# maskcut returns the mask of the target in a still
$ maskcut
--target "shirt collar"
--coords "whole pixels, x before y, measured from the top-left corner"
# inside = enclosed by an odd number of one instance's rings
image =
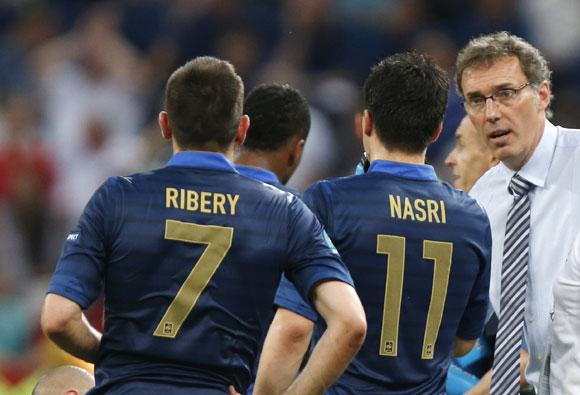
[[[237,171],[229,160],[221,153],[200,151],[182,151],[174,154],[167,164],[167,166],[185,167],[201,169],[216,170],[237,173]]]
[[[412,164],[385,160],[374,160],[370,166],[368,172],[380,172],[416,180],[433,181],[439,180],[438,179],[433,167],[429,165]]]
[[[236,170],[241,174],[250,178],[261,181],[265,183],[273,185],[280,184],[280,182],[276,175],[272,172],[268,170],[261,168],[249,166],[239,165],[235,165]]]
[[[546,120],[543,133],[539,142],[530,158],[525,164],[517,173],[526,180],[538,187],[544,187],[550,166],[554,155],[557,139],[557,128],[550,122]],[[501,165],[504,169],[506,175],[506,179],[508,183],[516,172],[510,169],[502,163]]]

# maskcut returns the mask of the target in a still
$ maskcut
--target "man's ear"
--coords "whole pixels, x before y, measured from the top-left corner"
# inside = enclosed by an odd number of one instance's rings
[[[444,122],[441,122],[438,127],[432,135],[431,139],[431,143],[435,142],[439,137],[442,131],[443,123]]]
[[[370,137],[372,131],[374,126],[373,123],[372,115],[366,108],[363,112],[362,117],[362,134],[368,136],[366,137]]]
[[[361,140],[363,132],[362,131],[362,123],[363,113],[359,111],[357,111],[354,116],[354,125],[355,135],[358,140]]]
[[[297,137],[294,137],[291,142],[290,153],[289,151],[288,162],[289,167],[295,168],[299,165],[303,152],[305,144],[305,139]]]
[[[234,141],[236,145],[242,145],[245,140],[247,132],[249,128],[250,124],[250,119],[248,115],[242,115],[240,118],[239,122],[238,127]]]
[[[551,87],[549,83],[548,82],[544,82],[539,86],[538,90],[539,102],[539,106],[541,110],[545,110],[549,105],[551,100],[550,95],[551,97]]]
[[[169,121],[168,115],[166,111],[161,111],[159,114],[158,118],[158,122],[160,127],[161,133],[163,138],[167,140],[171,140],[173,136],[173,135]]]

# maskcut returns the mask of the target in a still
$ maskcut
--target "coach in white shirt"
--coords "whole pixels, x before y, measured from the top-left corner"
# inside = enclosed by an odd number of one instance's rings
[[[538,388],[539,374],[546,352],[546,345],[551,323],[550,315],[553,307],[552,287],[580,228],[580,131],[556,127],[547,120],[551,114],[549,108],[551,98],[550,71],[546,61],[538,50],[522,39],[504,31],[474,39],[459,53],[457,64],[457,83],[460,94],[464,97],[466,110],[474,126],[484,137],[494,156],[501,162],[488,171],[475,185],[470,194],[484,206],[490,219],[493,241],[490,297],[493,308],[501,318],[500,303],[504,242],[508,213],[515,199],[508,191],[509,182],[516,173],[533,186],[528,195],[530,203],[529,250],[527,265],[527,287],[525,291],[524,334],[530,357],[526,372],[527,381]]]

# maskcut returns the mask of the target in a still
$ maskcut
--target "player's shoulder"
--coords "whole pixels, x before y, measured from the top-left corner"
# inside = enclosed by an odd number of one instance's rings
[[[162,169],[157,169],[135,173],[128,175],[120,175],[109,177],[104,184],[104,187],[113,192],[118,192],[141,189],[145,186],[158,179]]]
[[[118,193],[123,190],[129,188],[133,188],[135,184],[134,183],[134,178],[131,176],[111,176],[101,185],[100,190],[106,191],[106,192],[111,194]]]
[[[264,197],[269,197],[281,199],[291,202],[296,198],[301,199],[301,195],[300,192],[284,185],[279,183],[274,185],[237,172],[234,177],[234,180],[239,183],[238,185],[254,193],[256,193]]]
[[[360,183],[364,179],[364,174],[360,175],[353,175],[337,177],[334,177],[316,181],[307,189],[307,193],[317,191],[326,194],[330,194],[334,191],[351,188],[351,187]]]
[[[271,185],[279,189],[296,197],[300,198],[302,197],[300,192],[299,191],[282,184],[278,184],[274,185]]]
[[[304,194],[304,198],[309,206],[321,204],[324,202],[328,204],[333,201],[336,196],[340,194],[348,193],[348,183],[347,179],[354,177],[360,177],[358,176],[346,176],[344,177],[335,177],[316,181],[305,190]]]

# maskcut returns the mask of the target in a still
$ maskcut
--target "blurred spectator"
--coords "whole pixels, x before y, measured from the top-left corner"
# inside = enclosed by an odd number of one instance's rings
[[[334,17],[333,0],[284,0],[282,7],[282,36],[275,57],[281,61],[291,63],[308,73],[319,73],[341,66],[345,56],[343,45],[345,32],[341,25]]]
[[[40,5],[32,6],[33,5],[14,10],[15,17],[13,22],[8,25],[7,31],[4,36],[0,38],[0,90],[0,99],[5,99],[11,95],[31,95],[35,93],[36,87],[36,82],[31,61],[31,52],[46,41],[55,31],[54,22],[49,7]]]
[[[453,80],[455,69],[455,60],[458,49],[455,42],[452,39],[445,31],[434,29],[425,29],[417,33],[412,43],[412,47],[428,54],[433,57],[437,64],[447,72],[450,80]],[[438,140],[430,146],[427,152],[427,159],[428,163],[434,166],[439,170],[443,167],[443,155],[445,147],[453,140],[454,133],[465,113],[461,99],[454,86],[450,86],[449,96],[447,110],[443,123],[443,130]]]
[[[58,214],[67,222],[77,217],[88,200],[93,190],[111,174],[128,172],[137,166],[136,160],[140,148],[137,134],[143,122],[139,103],[136,99],[132,75],[138,63],[138,58],[133,49],[119,33],[115,8],[108,4],[91,8],[82,18],[75,29],[65,36],[50,41],[38,53],[39,68],[43,84],[46,138],[56,154],[59,175],[55,192],[55,203]]]
[[[38,113],[35,109],[35,105],[24,97],[12,97],[6,101],[3,111],[4,117],[3,124],[4,134],[0,148],[0,202],[4,202],[10,209],[16,229],[21,236],[25,253],[24,258],[29,269],[41,269],[44,240],[48,217],[48,205],[49,197],[54,181],[54,163],[50,153],[39,140],[38,131]]]

